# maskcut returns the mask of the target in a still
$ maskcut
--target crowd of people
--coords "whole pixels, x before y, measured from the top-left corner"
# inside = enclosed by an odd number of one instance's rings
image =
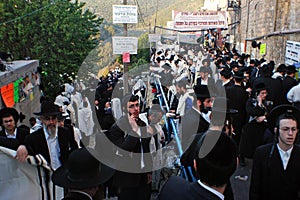
[[[253,199],[299,199],[300,187],[299,159],[300,153],[297,136],[300,117],[299,104],[299,87],[295,75],[297,71],[294,65],[287,66],[263,59],[258,60],[244,54],[240,54],[234,49],[207,49],[200,46],[187,47],[177,52],[173,49],[153,49],[150,64],[150,73],[146,76],[132,77],[128,79],[129,93],[124,94],[124,78],[122,73],[118,71],[110,72],[108,76],[90,80],[88,85],[81,82],[63,85],[53,101],[45,97],[41,97],[41,110],[30,119],[30,127],[18,127],[19,113],[13,108],[3,108],[0,112],[1,127],[0,146],[8,148],[16,151],[16,159],[26,163],[28,155],[42,155],[54,173],[52,177],[53,183],[64,188],[65,199],[99,199],[115,197],[121,200],[150,199],[153,191],[159,192],[158,199],[234,199],[234,194],[229,180],[239,165],[246,166],[245,159],[254,159],[249,197]],[[180,176],[170,177],[164,185],[160,185],[162,170],[165,166],[164,148],[174,146],[174,151],[180,158]]]

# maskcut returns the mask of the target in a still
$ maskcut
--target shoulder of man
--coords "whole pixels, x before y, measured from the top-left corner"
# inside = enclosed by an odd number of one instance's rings
[[[173,176],[168,179],[168,180],[164,185],[158,196],[157,200],[172,199],[186,199],[187,197],[187,191],[190,186],[190,183],[181,177],[177,176]]]

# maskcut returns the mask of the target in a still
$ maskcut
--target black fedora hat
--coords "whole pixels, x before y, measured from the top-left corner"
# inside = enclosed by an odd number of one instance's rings
[[[261,83],[254,84],[252,90],[252,92],[258,92],[263,90],[267,90],[269,88],[267,87],[266,86],[264,83],[260,82]]]
[[[97,153],[94,149],[88,148],[81,148],[72,152],[69,157],[68,161],[54,172],[52,176],[52,180],[54,184],[65,188],[76,189],[81,189],[93,187],[97,186],[107,181],[111,178],[114,173],[113,169],[99,162],[93,155],[97,155]]]
[[[221,77],[222,76],[232,76],[232,72],[230,68],[226,67],[220,72]]]
[[[55,105],[53,102],[49,101],[46,100],[41,103],[41,111],[37,113],[33,113],[36,115],[41,116],[50,116],[59,115],[61,113],[59,109],[59,106]]]
[[[2,120],[3,116],[8,115],[14,116],[13,117],[15,121],[15,123],[17,123],[20,117],[19,113],[18,112],[15,108],[11,108],[7,107],[6,108],[2,108],[0,111],[0,123],[2,126]]]
[[[235,71],[233,77],[236,79],[244,79],[245,77],[244,78],[244,73],[240,70],[239,69],[236,73]]]
[[[293,73],[297,72],[296,67],[293,65],[288,65],[286,68],[286,72],[289,73]]]
[[[211,96],[210,92],[207,85],[197,85],[194,87],[194,91],[197,98],[210,98]]]
[[[273,129],[276,125],[276,124],[278,117],[284,114],[287,114],[292,115],[296,118],[298,126],[300,126],[300,110],[295,107],[291,105],[285,104],[277,106],[274,108],[273,108],[267,116],[267,121],[270,128]]]
[[[286,72],[286,65],[285,64],[281,64],[277,67],[276,72]]]

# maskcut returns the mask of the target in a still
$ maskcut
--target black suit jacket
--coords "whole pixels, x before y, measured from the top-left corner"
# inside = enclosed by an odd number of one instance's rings
[[[283,166],[277,146],[274,146],[273,153],[271,151],[273,144],[268,144],[257,148],[254,157],[250,190],[250,200],[263,200],[267,199],[274,200],[279,200],[288,199],[295,200],[299,199],[300,185],[300,146],[294,146],[286,170],[284,170]]]
[[[146,124],[140,120],[139,123],[140,123],[141,131],[142,138],[139,137],[132,129],[129,123],[127,115],[120,118],[109,130],[106,135],[112,143],[126,151],[120,151],[121,157],[117,157],[116,165],[119,166],[129,161],[136,164],[136,166],[139,166],[141,162],[140,157],[137,159],[131,159],[130,152],[135,153],[141,153],[143,147],[143,153],[147,153],[151,151],[149,150],[150,134],[147,138],[146,128]],[[131,173],[116,171],[114,178],[114,183],[121,187],[137,187],[141,185],[147,184],[147,173]],[[145,155],[144,160],[145,165],[152,164],[151,159]]]
[[[210,123],[206,121],[198,111],[193,108],[187,112],[181,119],[182,135],[182,146],[184,151],[189,145],[193,138],[196,133],[202,133],[207,131],[209,127]]]
[[[25,141],[25,139],[30,133],[26,129],[18,128],[17,127],[16,138],[16,139],[11,138],[7,138],[5,131],[6,130],[2,130],[0,133],[0,146],[2,146],[10,149],[17,150],[17,147],[18,149],[19,145],[23,145]]]
[[[51,162],[48,146],[43,128],[40,129],[30,134],[25,140],[25,145],[30,155],[34,155],[41,154],[50,164]],[[62,164],[67,160],[69,155],[73,150],[78,149],[78,146],[74,138],[74,135],[66,128],[62,127],[58,127],[58,141],[60,149],[60,156],[59,158]]]
[[[289,104],[288,100],[285,98],[287,98],[286,96],[290,89],[298,84],[296,80],[293,78],[289,76],[288,76],[284,77],[284,78],[282,82],[284,95],[286,102],[284,102]]]
[[[197,182],[193,182],[191,183],[180,177],[176,176],[171,176],[165,184],[160,192],[159,196],[158,194],[157,200],[194,200],[198,199],[205,200],[220,200],[220,198],[208,190],[204,188]]]

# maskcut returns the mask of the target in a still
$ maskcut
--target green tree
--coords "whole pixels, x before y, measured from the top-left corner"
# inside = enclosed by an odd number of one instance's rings
[[[12,53],[16,59],[23,59],[26,57],[39,60],[44,72],[42,78],[44,85],[44,91],[47,95],[54,96],[58,86],[75,78],[78,70],[85,58],[91,50],[97,47],[99,35],[99,27],[102,20],[88,10],[84,8],[84,3],[78,1],[62,0],[43,0],[39,1],[7,0],[2,4],[0,4],[0,11],[3,11],[3,15],[0,16],[1,23],[0,32],[0,50],[7,51]]]

